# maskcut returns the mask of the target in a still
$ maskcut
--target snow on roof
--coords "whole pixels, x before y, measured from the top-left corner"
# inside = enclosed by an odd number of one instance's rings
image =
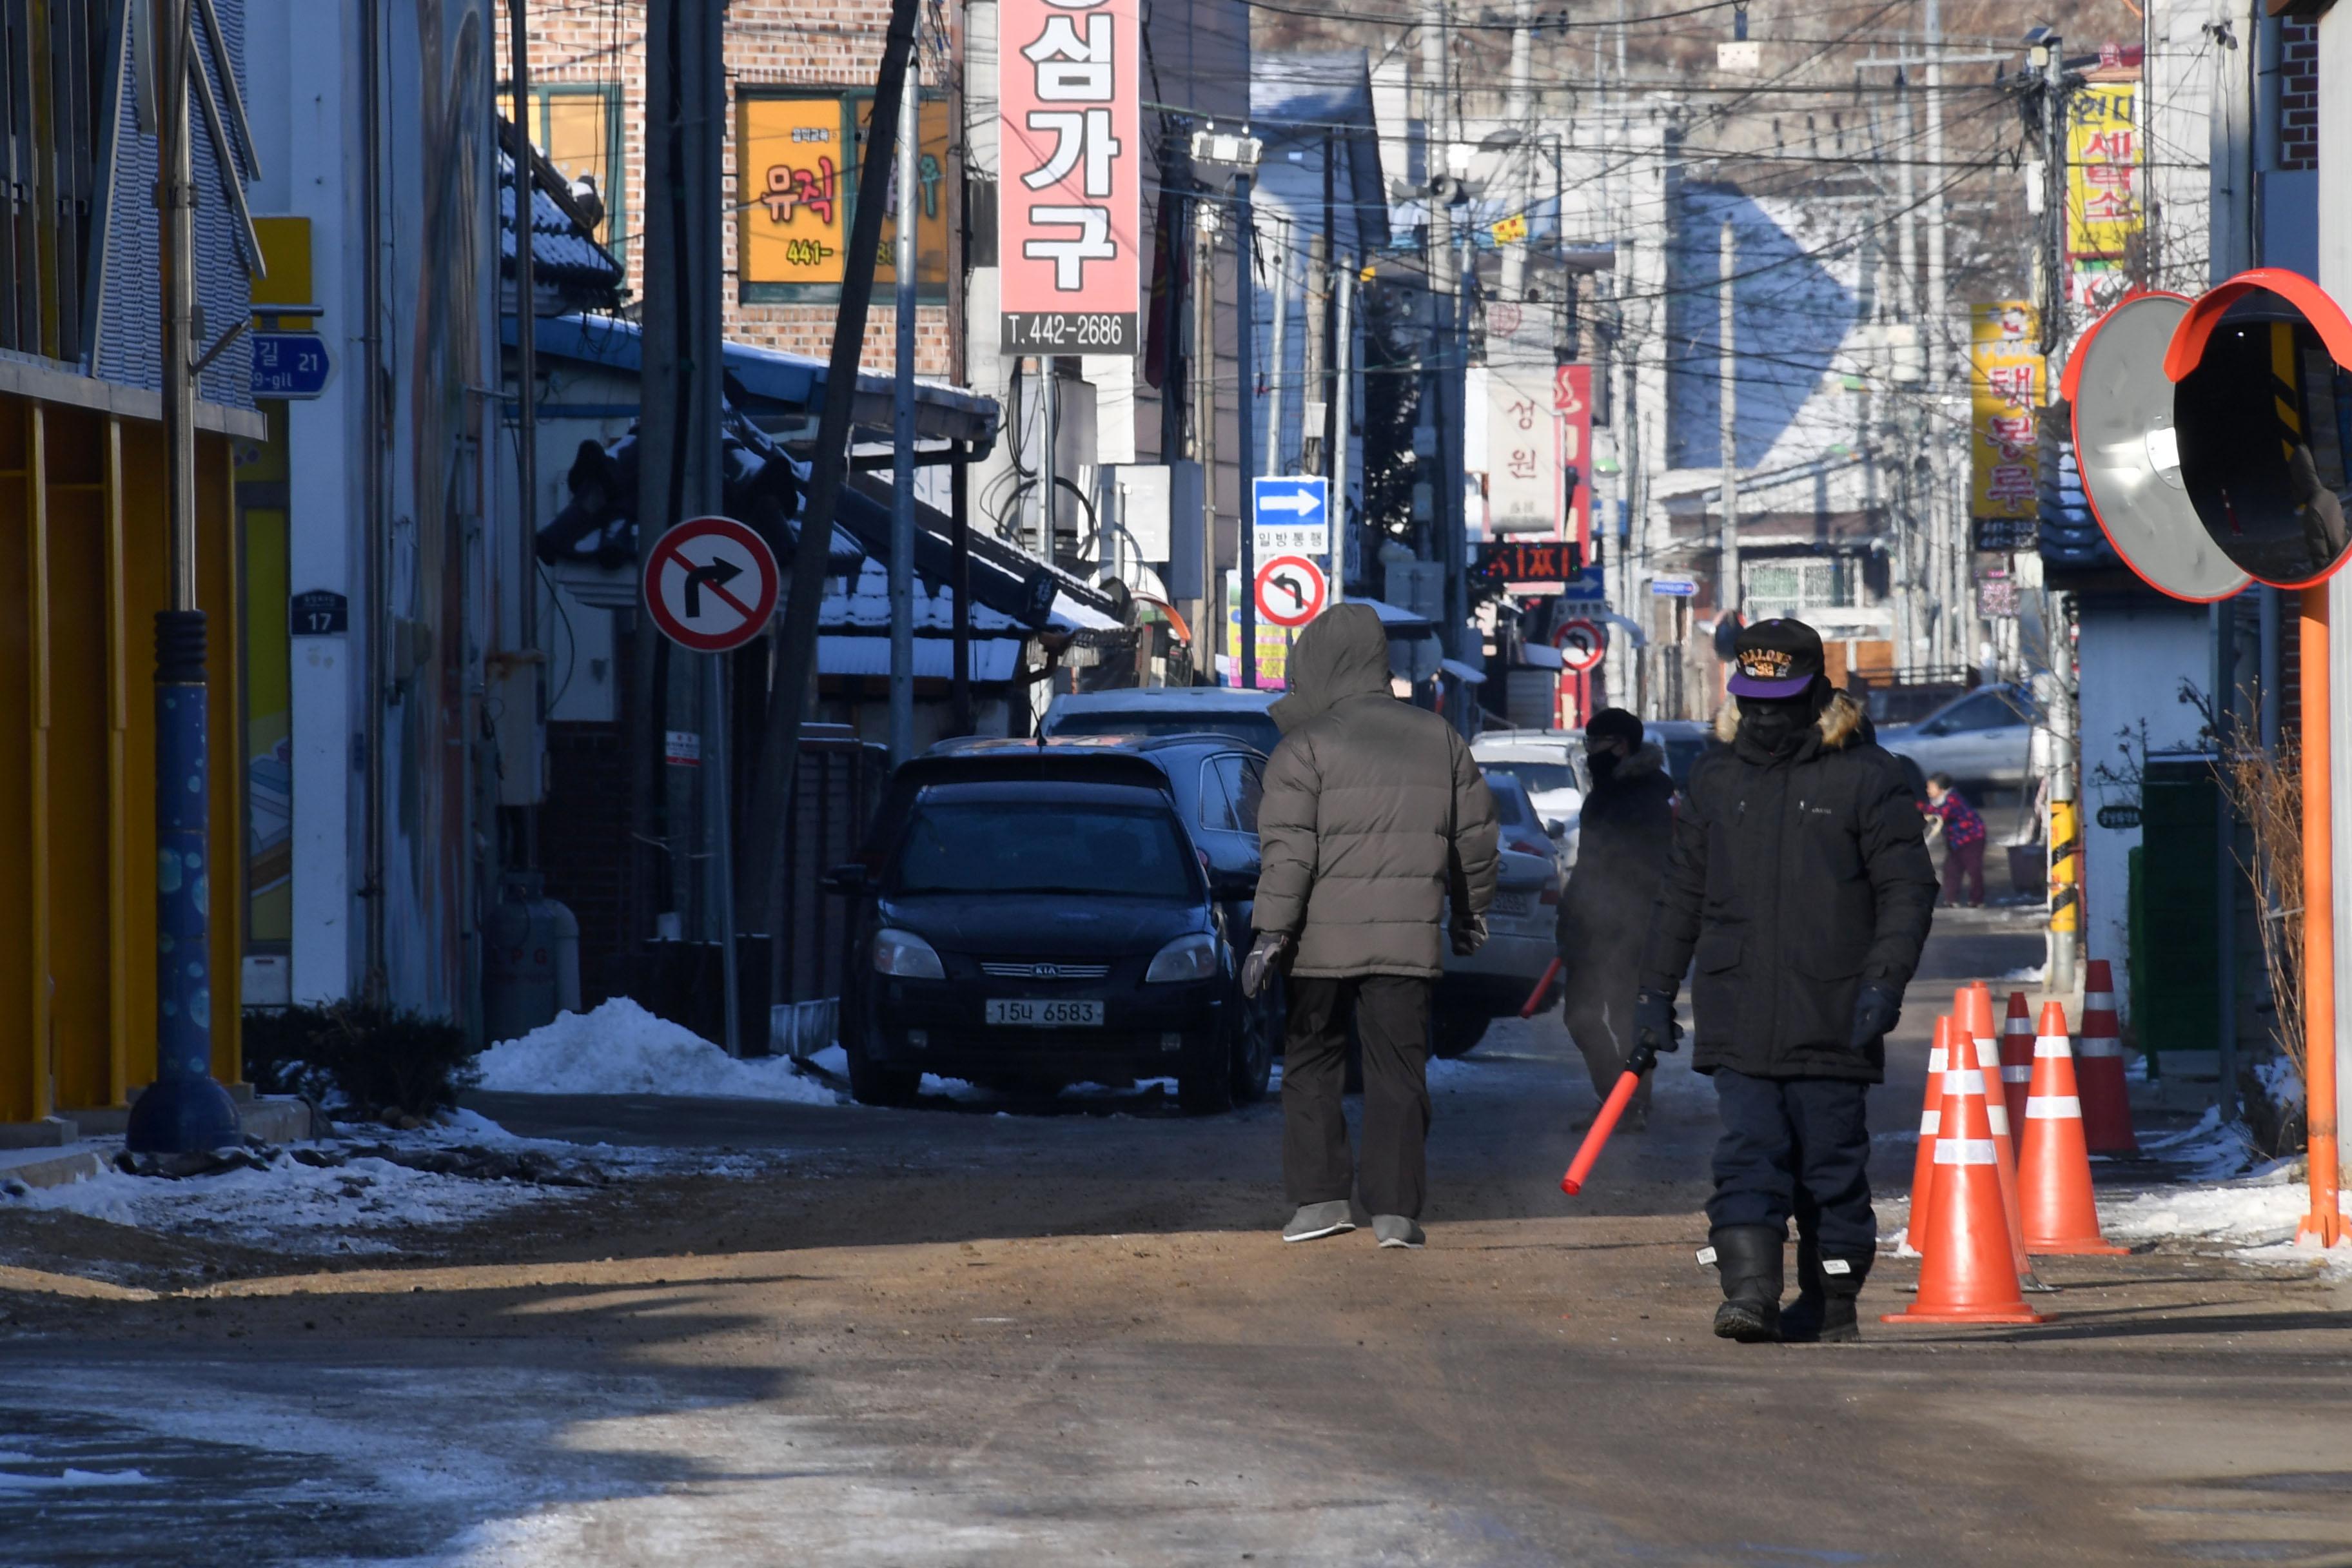
[[[890,639],[885,636],[860,635],[853,636],[819,636],[818,671],[823,676],[885,677],[891,673]],[[985,684],[1010,681],[1017,667],[1021,644],[1016,637],[974,637],[970,643],[970,679]],[[918,679],[951,679],[953,672],[953,639],[937,637],[919,637],[913,643],[913,676]]]
[[[1118,711],[1146,707],[1165,711],[1214,713],[1263,710],[1282,694],[1278,691],[1215,687],[1121,688],[1102,691],[1057,694],[1051,704],[1055,712]]]
[[[823,629],[856,628],[887,630],[890,624],[887,570],[884,563],[868,556],[862,561],[855,580],[846,580],[847,593],[841,591],[845,579],[835,579],[821,604],[819,624]],[[952,632],[954,595],[951,585],[929,584],[919,573],[913,582],[913,623],[917,632]],[[971,626],[975,635],[1025,637],[1027,631],[1011,617],[975,600],[971,608]]]

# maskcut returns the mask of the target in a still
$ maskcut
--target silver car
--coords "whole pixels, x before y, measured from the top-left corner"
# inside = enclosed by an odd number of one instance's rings
[[[1963,791],[2022,788],[2027,777],[2032,733],[2040,718],[2029,688],[1998,684],[1980,688],[1955,698],[1915,723],[1878,726],[1877,742],[1890,752],[1916,762],[1925,774],[1948,773]]]
[[[1562,877],[1557,856],[1523,784],[1498,766],[1482,769],[1495,798],[1501,826],[1497,890],[1487,914],[1488,940],[1468,959],[1447,953],[1433,1006],[1432,1050],[1442,1058],[1462,1056],[1476,1046],[1494,1018],[1517,1016],[1557,954],[1556,923]]]

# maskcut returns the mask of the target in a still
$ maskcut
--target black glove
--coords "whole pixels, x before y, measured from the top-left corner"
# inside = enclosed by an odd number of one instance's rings
[[[1259,932],[1242,966],[1241,984],[1244,996],[1255,997],[1266,988],[1275,972],[1286,970],[1294,942],[1292,937],[1285,932]]]
[[[1901,1000],[1898,994],[1878,985],[1864,985],[1856,998],[1851,1048],[1860,1050],[1892,1029],[1899,1019]]]
[[[1636,994],[1634,1019],[1637,1047],[1654,1053],[1677,1051],[1683,1030],[1676,1020],[1674,993],[1646,987]]]
[[[1454,955],[1466,958],[1473,955],[1486,941],[1489,932],[1484,915],[1474,914],[1454,921],[1450,931],[1452,950]]]

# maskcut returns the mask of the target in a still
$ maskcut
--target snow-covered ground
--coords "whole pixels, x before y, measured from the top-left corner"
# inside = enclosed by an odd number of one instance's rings
[[[478,1114],[458,1110],[411,1132],[352,1124],[344,1138],[279,1150],[262,1166],[174,1179],[114,1171],[58,1186],[0,1191],[0,1208],[69,1213],[138,1229],[253,1245],[312,1256],[391,1254],[436,1234],[530,1205],[569,1204],[601,1186],[672,1169],[722,1175],[750,1175],[770,1168],[779,1156],[578,1144],[520,1138]],[[539,1155],[527,1174],[489,1177],[417,1168],[401,1160],[467,1151]],[[307,1163],[316,1158],[341,1159],[339,1163]]]
[[[834,1088],[799,1073],[788,1058],[730,1058],[721,1047],[625,998],[614,998],[585,1014],[566,1014],[517,1039],[495,1045],[479,1057],[480,1088],[502,1092],[551,1094],[654,1094],[754,1099],[831,1105],[842,1099]]]

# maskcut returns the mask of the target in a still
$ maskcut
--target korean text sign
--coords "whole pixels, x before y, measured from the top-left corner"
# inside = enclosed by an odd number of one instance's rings
[[[2084,88],[2068,110],[2067,249],[2073,258],[2123,257],[2143,228],[2143,213],[2137,193],[2140,162],[2136,109],[2137,83],[2095,83]]]
[[[1581,363],[1558,365],[1555,374],[1555,409],[1559,420],[1560,461],[1565,483],[1568,468],[1575,469],[1575,487],[1570,497],[1570,515],[1566,536],[1575,541],[1584,559],[1591,559],[1591,528],[1593,461],[1591,452],[1593,414],[1592,365]]]
[[[2038,351],[2039,329],[2036,310],[2022,301],[2004,301],[1972,306],[1971,381],[1971,515],[1977,518],[2031,518],[2036,516],[2038,471],[2037,416],[2044,397],[2045,362]]]
[[[1139,0],[1003,0],[1000,9],[1001,171],[1000,186],[1001,342],[1008,353],[1133,354],[1139,351],[1141,181]]]

